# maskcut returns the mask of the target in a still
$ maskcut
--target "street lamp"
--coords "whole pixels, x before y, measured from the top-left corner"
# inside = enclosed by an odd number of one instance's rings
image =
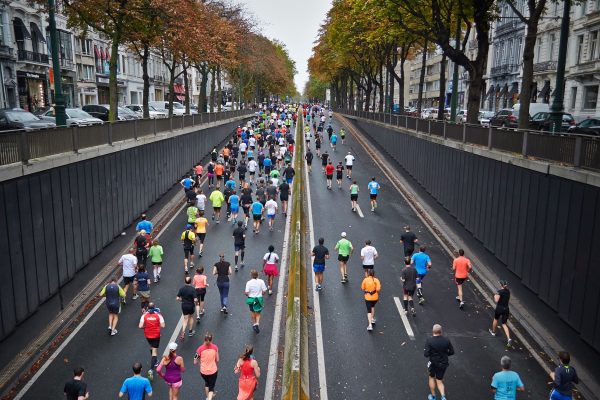
[[[57,126],[66,126],[66,120],[65,105],[62,90],[62,81],[60,68],[58,34],[57,33],[55,15],[55,0],[48,0],[50,37],[51,45],[52,59],[54,82],[54,90],[55,92],[54,101],[55,121]]]
[[[564,98],[564,80],[566,60],[568,41],[570,18],[570,10],[571,2],[567,0],[562,3],[564,4],[563,15],[561,26],[558,57],[557,68],[555,96],[550,110],[553,123],[552,133],[560,132],[562,127],[562,116],[564,108],[563,102]]]

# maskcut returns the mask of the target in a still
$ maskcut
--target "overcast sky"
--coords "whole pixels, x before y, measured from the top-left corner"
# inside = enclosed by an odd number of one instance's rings
[[[331,0],[306,0],[298,3],[294,2],[286,2],[280,3],[269,0],[239,0],[260,20],[259,25],[264,36],[277,39],[286,45],[291,57],[296,63],[297,74],[295,78],[296,87],[300,93],[303,91],[305,83],[308,79],[307,61],[312,53],[313,42],[315,41],[319,28],[331,6]]]

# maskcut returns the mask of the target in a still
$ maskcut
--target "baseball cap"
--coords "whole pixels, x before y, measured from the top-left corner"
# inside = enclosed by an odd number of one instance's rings
[[[500,280],[499,283],[502,286],[508,286],[508,281],[506,280]]]
[[[178,345],[176,344],[178,343],[172,342],[170,343],[169,343],[167,348],[168,348],[169,351],[173,351],[177,350]]]
[[[341,235],[341,237],[345,237],[344,238],[347,236],[346,232],[342,232]]]
[[[186,227],[187,229],[191,229],[192,227],[192,225],[191,224],[187,224]]]

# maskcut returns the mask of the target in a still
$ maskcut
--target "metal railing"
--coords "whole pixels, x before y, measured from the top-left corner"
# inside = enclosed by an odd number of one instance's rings
[[[77,153],[82,149],[104,145],[110,146],[119,141],[133,140],[147,136],[154,136],[162,133],[171,132],[234,118],[240,118],[253,115],[253,110],[235,110],[216,113],[204,113],[159,119],[143,119],[114,122],[82,127],[59,127],[50,129],[34,130],[19,130],[0,132],[0,165],[19,163],[28,164],[30,160],[55,155],[69,153]]]
[[[44,64],[48,64],[49,58],[47,54],[40,53],[26,50],[18,50],[17,53],[17,57],[19,61],[26,61],[40,63]]]
[[[409,116],[352,110],[340,110],[339,112],[347,115],[380,122],[425,135],[440,137],[447,140],[485,147],[491,150],[497,150],[508,152],[528,158],[544,160],[596,171],[600,171],[600,138],[590,136],[563,134],[552,135],[538,131],[499,128],[490,126],[486,127],[480,125],[452,123],[452,122],[418,118]]]

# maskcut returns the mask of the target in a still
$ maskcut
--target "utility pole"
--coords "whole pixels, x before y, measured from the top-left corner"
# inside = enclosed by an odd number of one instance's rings
[[[53,69],[54,83],[54,102],[55,120],[57,126],[66,126],[66,120],[65,105],[62,90],[62,82],[60,66],[60,59],[58,37],[55,18],[55,0],[48,0],[49,14],[49,22]]]
[[[564,80],[568,41],[570,18],[570,13],[571,1],[568,0],[563,2],[564,5],[560,36],[558,57],[555,96],[550,109],[553,122],[552,134],[561,132],[562,124],[562,118],[564,107]]]
[[[451,105],[451,109],[450,122],[456,122],[456,118],[458,97],[458,83],[459,75],[458,64],[454,62],[453,75],[452,86]],[[455,45],[456,50],[460,51],[461,25],[460,17],[457,20],[456,32]]]

